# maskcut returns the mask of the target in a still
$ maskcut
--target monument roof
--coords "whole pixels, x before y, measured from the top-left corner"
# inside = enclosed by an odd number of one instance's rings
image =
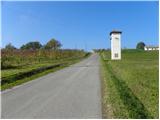
[[[121,34],[123,32],[116,30],[114,30],[110,32],[110,35],[114,33],[120,33]]]

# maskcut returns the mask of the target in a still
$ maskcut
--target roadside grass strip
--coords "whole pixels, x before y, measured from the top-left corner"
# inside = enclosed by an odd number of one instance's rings
[[[35,69],[34,69],[30,71],[20,73],[16,74],[6,77],[2,77],[2,82],[1,83],[2,85],[10,83],[16,80],[22,79],[26,77],[29,77],[35,74],[43,72],[43,71],[58,67],[62,66],[64,64],[58,64],[54,65],[42,67]]]
[[[37,78],[47,74],[51,72],[53,72],[61,69],[70,65],[78,62],[83,59],[87,57],[89,57],[90,54],[88,54],[82,57],[72,59],[57,63],[52,65],[44,66],[32,69],[32,70],[21,72],[11,75],[3,77],[2,75],[1,82],[1,90],[3,90],[14,87],[14,86],[19,85],[21,84]]]
[[[144,106],[142,102],[138,99],[127,85],[124,80],[123,80],[116,76],[113,71],[111,65],[110,66],[108,59],[106,62],[105,60],[106,66],[106,67],[109,73],[110,73],[111,79],[113,82],[123,103],[128,111],[130,119],[131,118],[142,119],[149,118],[153,118]]]
[[[123,60],[119,61],[112,61],[110,58],[110,52],[107,51],[100,53],[101,58],[102,86],[102,117],[105,118],[116,118],[123,119],[130,118],[135,119],[158,118],[157,101],[158,97],[157,92],[158,94],[157,87],[157,74],[158,76],[157,69],[157,61],[158,57],[157,53],[149,53],[138,51],[134,51],[131,56],[129,53],[133,51],[127,50],[129,51],[123,51]]]

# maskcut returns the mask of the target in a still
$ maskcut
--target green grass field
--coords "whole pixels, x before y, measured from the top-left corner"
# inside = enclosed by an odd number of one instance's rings
[[[103,67],[101,68],[102,76],[102,98],[103,114],[103,118],[159,118],[158,101],[159,97],[158,94],[159,78],[158,74],[159,70],[158,65],[158,51],[149,51],[127,50],[123,50],[122,53],[122,60],[114,61],[110,60],[110,51],[107,51],[100,53],[102,60],[101,58],[101,63]]]

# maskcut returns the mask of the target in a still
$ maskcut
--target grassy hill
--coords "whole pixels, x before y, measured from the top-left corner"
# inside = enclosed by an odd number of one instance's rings
[[[158,115],[159,111],[158,110],[158,82],[159,77],[158,74],[158,51],[149,51],[127,50],[123,50],[122,53],[122,60],[115,61],[110,60],[110,51],[105,51],[101,53],[100,53],[102,60],[101,58],[101,63],[103,67],[101,68],[102,72],[102,96],[103,114],[103,118],[159,118]]]

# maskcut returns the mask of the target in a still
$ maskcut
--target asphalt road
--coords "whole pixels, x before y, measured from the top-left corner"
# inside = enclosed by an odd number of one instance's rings
[[[99,69],[99,57],[97,54],[93,54],[88,58],[76,64],[53,73],[51,73],[42,77],[6,91],[3,91],[1,95],[2,103],[2,118],[101,118],[101,101]]]

